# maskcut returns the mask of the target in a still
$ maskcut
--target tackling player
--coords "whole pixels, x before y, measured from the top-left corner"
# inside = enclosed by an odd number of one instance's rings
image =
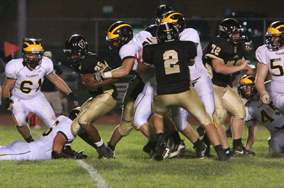
[[[68,95],[75,105],[78,105],[78,98],[70,89],[63,80],[54,73],[53,66],[53,62],[48,58],[43,56],[43,48],[40,39],[26,38],[24,41],[22,48],[22,52],[23,58],[15,59],[8,62],[5,68],[6,79],[3,86],[2,95],[6,109],[12,111],[13,118],[16,124],[17,129],[27,142],[31,142],[34,141],[31,135],[29,127],[26,122],[26,117],[30,112],[35,114],[41,118],[47,127],[51,127],[56,120],[55,114],[50,104],[49,104],[40,90],[45,76],[61,90]]]
[[[155,65],[155,70],[157,85],[157,95],[155,95],[152,104],[152,116],[154,125],[156,132],[157,145],[155,151],[154,160],[162,160],[166,144],[165,141],[165,137],[163,127],[163,116],[171,109],[176,106],[184,108],[196,118],[206,130],[210,139],[214,146],[218,156],[219,160],[224,161],[228,159],[223,150],[218,135],[216,128],[214,126],[210,117],[206,112],[204,107],[195,90],[190,89],[189,71],[188,66],[194,64],[194,59],[197,54],[196,49],[196,45],[190,41],[179,41],[179,33],[176,27],[171,23],[164,22],[159,26],[157,32],[158,44],[152,44],[146,45],[143,49],[143,58],[144,62],[139,65],[137,71],[141,73],[148,69],[151,64]]]
[[[91,96],[82,106],[81,111],[78,116],[74,121],[71,128],[73,135],[78,135],[85,141],[97,149],[97,151],[99,154],[98,158],[115,158],[114,154],[109,147],[105,146],[105,145],[97,129],[92,124],[97,120],[109,112],[116,106],[117,102],[117,91],[114,82],[118,81],[118,79],[107,79],[101,82],[95,82],[95,78],[97,73],[101,73],[107,71],[111,69],[108,65],[106,61],[100,57],[98,55],[88,51],[88,45],[86,40],[84,36],[78,34],[74,34],[68,38],[65,43],[65,49],[63,50],[71,67],[79,74],[82,84],[86,86]]]
[[[123,61],[121,66],[113,70],[102,73],[97,73],[97,82],[109,78],[120,78],[129,74],[131,70],[135,70],[139,62],[137,54],[142,48],[145,42],[149,43],[152,36],[149,32],[143,31],[139,32],[133,39],[133,31],[131,26],[125,22],[121,21],[117,21],[110,26],[107,33],[107,40],[109,44],[110,49],[118,50],[121,60]],[[133,106],[135,100],[138,94],[143,90],[144,84],[143,79],[147,79],[148,75],[146,74],[142,76],[135,76],[129,84],[123,100],[123,109],[121,121],[120,123],[114,130],[110,140],[108,143],[108,145],[114,152],[116,144],[120,141],[122,137],[127,136],[131,132],[133,128],[132,124]],[[150,131],[148,126],[142,126],[138,128],[147,138],[151,137]]]

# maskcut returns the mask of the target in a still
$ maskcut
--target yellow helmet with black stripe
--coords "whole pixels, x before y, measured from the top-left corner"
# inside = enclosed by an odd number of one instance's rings
[[[271,23],[267,30],[265,37],[266,37],[266,45],[268,49],[272,51],[276,51],[279,50],[280,47],[284,45],[284,22],[282,21],[276,21],[272,23]],[[275,39],[275,37],[279,37],[279,39]]]
[[[179,32],[182,32],[186,26],[186,23],[184,18],[182,14],[178,12],[170,11],[165,14],[164,15],[161,21],[161,23],[165,23],[165,22],[169,23],[173,23],[178,29]]]
[[[251,100],[251,99],[257,92],[256,88],[255,87],[255,77],[250,75],[245,75],[240,79],[239,83],[238,90],[239,95],[243,98],[246,98],[247,100]]]
[[[119,49],[120,48],[125,44],[127,44],[133,37],[133,30],[131,26],[127,23],[123,21],[118,21],[114,23],[109,27],[106,38],[106,41],[109,42],[109,47],[110,49],[117,48]]]
[[[27,38],[25,38],[23,42],[22,48],[22,52],[23,58],[25,64],[29,64],[31,68],[35,68],[36,66],[40,64],[42,59],[44,50],[43,49],[41,41],[41,39]],[[31,54],[34,54],[32,57]]]

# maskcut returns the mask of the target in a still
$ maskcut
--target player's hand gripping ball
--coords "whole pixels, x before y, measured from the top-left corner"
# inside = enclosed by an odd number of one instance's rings
[[[94,74],[92,73],[88,73],[84,74],[80,76],[80,80],[82,84],[87,86],[92,83],[96,83],[96,80],[94,78]]]

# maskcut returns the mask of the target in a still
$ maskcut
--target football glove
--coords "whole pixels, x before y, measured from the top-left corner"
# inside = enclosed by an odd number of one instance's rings
[[[8,109],[9,108],[11,103],[14,103],[12,102],[14,101],[9,98],[5,98],[4,103],[6,109]]]
[[[78,102],[79,104],[79,98],[78,97],[75,93],[71,92],[69,93],[68,94],[68,95],[71,101],[74,102]]]
[[[99,72],[95,72],[94,75],[94,80],[98,82],[102,81],[103,79],[104,81],[104,77],[102,76],[102,72],[98,71]]]

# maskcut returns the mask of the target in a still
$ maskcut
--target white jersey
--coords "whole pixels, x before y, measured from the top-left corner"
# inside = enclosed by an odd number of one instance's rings
[[[246,102],[245,106],[247,114],[245,121],[247,122],[247,126],[250,127],[256,124],[255,120],[256,121],[263,125],[269,130],[271,134],[279,130],[275,127],[282,127],[284,124],[284,115],[283,115],[276,109],[275,108],[274,104],[266,105],[263,103],[261,98],[260,96],[258,101],[250,101]],[[267,91],[271,98],[271,92],[270,88],[271,86],[271,82],[265,82],[265,87]]]
[[[272,80],[271,87],[272,92],[275,92],[280,94],[284,94],[284,87],[278,87],[284,84],[284,49],[283,49],[276,51],[269,51],[265,44],[259,47],[258,48],[255,53],[256,58],[260,64],[261,63],[262,63],[268,66],[270,75],[271,75]]]
[[[38,66],[33,70],[28,69],[27,67],[23,65],[23,60],[22,58],[16,59],[14,59],[8,62],[5,68],[5,73],[7,78],[15,79],[17,81],[16,82],[13,89],[12,90],[12,96],[17,97],[17,98],[27,100],[32,98],[36,96],[40,93],[40,88],[43,82],[45,76],[53,72],[53,64],[51,60],[49,58],[43,57],[41,64]]]
[[[126,44],[122,46],[119,52],[120,58],[123,60],[127,58],[135,58],[135,61],[132,70],[136,70],[139,63],[143,62],[142,55],[143,46],[148,43],[152,43],[151,39],[152,37],[151,33],[150,33],[146,31],[141,31],[131,40]],[[154,75],[154,69],[150,69],[139,75],[145,84],[151,77],[155,76]]]
[[[47,160],[51,159],[51,155],[54,137],[59,133],[63,134],[67,140],[67,143],[71,143],[74,139],[75,138],[72,134],[71,132],[71,128],[72,120],[67,117],[63,116],[59,116],[56,121],[54,125],[43,133],[39,138],[39,139],[33,142],[29,143],[19,140],[14,142],[7,146],[4,146],[0,147],[0,160]]]
[[[197,31],[195,29],[191,28],[185,28],[180,34],[180,40],[183,41],[191,41],[197,44],[197,55],[195,58],[195,63],[193,66],[189,66],[190,70],[190,78],[192,82],[202,77],[210,76],[207,70],[203,64],[202,58],[203,54],[199,36]]]

